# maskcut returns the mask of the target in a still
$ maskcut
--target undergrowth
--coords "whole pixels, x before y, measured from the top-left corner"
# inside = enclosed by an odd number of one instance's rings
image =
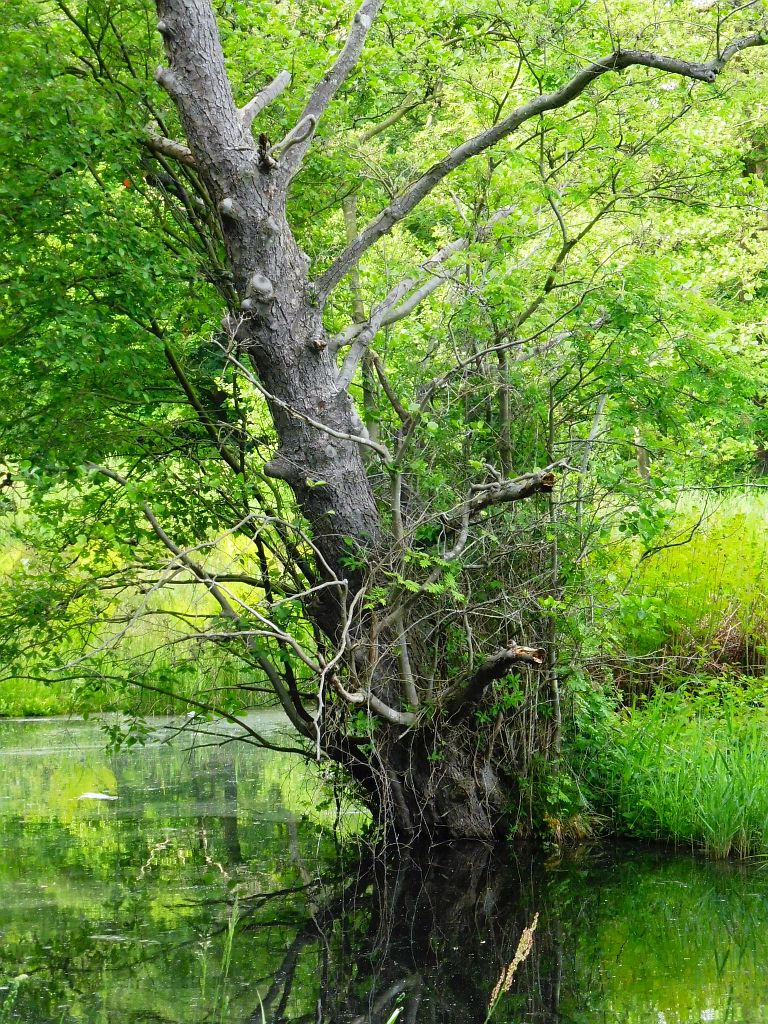
[[[751,493],[698,503],[687,499],[656,553],[642,560],[625,545],[617,550],[614,579],[629,576],[629,583],[596,626],[606,639],[600,655],[589,665],[590,688],[575,674],[571,683],[574,729],[565,747],[562,770],[542,792],[544,799],[554,786],[561,803],[552,817],[554,837],[578,838],[579,831],[612,831],[625,836],[684,844],[717,857],[768,854],[768,575],[768,496]]]
[[[627,587],[600,624],[610,639],[610,649],[604,661],[611,666],[617,684],[632,693],[648,692],[683,674],[715,674],[732,671],[757,676],[766,673],[768,646],[768,495],[740,493],[727,498],[712,499],[696,503],[687,498],[657,552],[637,562],[637,552],[620,549],[614,578],[632,576]]]
[[[730,678],[689,683],[672,692],[661,692],[617,715],[594,769],[602,803],[619,834],[645,839],[666,840],[691,846],[718,858],[768,853],[768,681]]]

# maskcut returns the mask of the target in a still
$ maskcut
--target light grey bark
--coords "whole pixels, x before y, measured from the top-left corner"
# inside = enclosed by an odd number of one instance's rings
[[[270,83],[261,90],[247,103],[239,110],[245,127],[249,127],[255,118],[287,88],[291,79],[290,73],[284,70],[279,73]]]
[[[157,0],[170,67],[158,70],[157,79],[176,102],[190,149],[211,196],[221,212],[221,223],[236,290],[241,299],[242,315],[232,326],[240,352],[251,364],[265,391],[275,398],[270,407],[279,438],[279,450],[265,472],[288,482],[311,526],[314,542],[333,571],[345,577],[342,557],[349,553],[345,537],[363,546],[378,543],[380,532],[376,508],[357,444],[342,437],[360,434],[360,423],[347,391],[338,389],[335,363],[328,351],[322,316],[307,278],[307,264],[294,239],[284,212],[289,169],[264,160],[233,98],[224,63],[215,17],[209,0]],[[318,117],[345,75],[340,72],[333,81],[324,81],[309,111]],[[333,634],[338,624],[337,614],[328,609],[321,615],[323,628]],[[336,436],[312,426],[311,421],[327,424]],[[364,36],[361,24],[355,36],[361,47]],[[293,161],[304,142],[290,151]]]
[[[170,157],[188,166],[194,167],[195,163],[193,155],[188,147],[148,129],[146,135],[146,144],[151,151]]]

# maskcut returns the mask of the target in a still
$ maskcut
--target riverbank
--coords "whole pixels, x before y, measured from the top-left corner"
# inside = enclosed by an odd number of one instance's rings
[[[573,651],[563,647],[574,668],[563,676],[562,700],[564,747],[553,771],[546,763],[532,765],[525,819],[515,832],[559,846],[608,835],[655,840],[702,851],[713,857],[747,857],[768,854],[768,681],[765,676],[768,604],[764,581],[768,555],[768,500],[758,495],[737,494],[722,500],[710,496],[698,505],[686,498],[663,540],[668,546],[644,560],[632,542],[620,542],[594,585],[596,610],[593,624]],[[140,717],[187,713],[190,699],[235,714],[249,713],[250,691],[237,689],[242,680],[237,664],[217,661],[211,648],[185,654],[169,642],[168,623],[142,621],[118,644],[58,675],[25,654],[27,671],[0,681],[0,718],[114,713]],[[190,592],[162,597],[167,613],[189,614],[204,608]],[[62,639],[61,662],[66,665],[66,638]],[[9,550],[6,560],[21,556]]]

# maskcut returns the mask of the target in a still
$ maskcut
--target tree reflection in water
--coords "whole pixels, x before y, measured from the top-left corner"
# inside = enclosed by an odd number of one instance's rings
[[[630,849],[574,854],[564,860],[522,857],[481,846],[464,845],[441,848],[423,861],[407,860],[396,864],[368,861],[357,878],[332,897],[319,898],[293,938],[264,998],[267,1020],[357,1024],[384,1024],[398,1006],[405,1024],[483,1024],[494,983],[514,955],[521,932],[538,910],[541,916],[531,957],[519,968],[511,991],[494,1016],[494,1021],[582,1024],[596,1021],[627,1024],[689,1024],[694,1021],[768,1022],[768,998],[763,967],[768,949],[768,877],[760,865],[714,864],[669,852]],[[296,981],[305,975],[307,961],[317,979],[313,1004],[295,998]],[[250,1017],[258,1024],[261,1010]]]
[[[398,1006],[403,1024],[483,1024],[498,975],[513,958],[522,929],[540,912],[534,947],[492,1021],[544,1024],[689,1024],[693,1021],[768,1023],[764,966],[768,959],[768,873],[761,864],[713,864],[664,850],[579,851],[558,860],[477,845],[439,847],[424,858],[374,858],[349,840],[340,853],[332,835],[333,814],[318,808],[318,792],[276,755],[246,751],[235,744],[192,751],[160,744],[114,756],[106,753],[92,724],[0,724],[0,760],[4,785],[0,795],[0,1021],[24,1024],[78,1024],[94,1022],[189,1024],[262,1024],[262,1008],[268,1023],[384,1024]],[[115,802],[77,801],[85,790],[118,793]]]
[[[267,1020],[276,1023],[284,1020],[384,1024],[396,1008],[402,1007],[400,1020],[407,1024],[438,1021],[472,1024],[486,1020],[490,995],[498,976],[513,958],[522,932],[533,916],[541,869],[528,860],[526,872],[500,850],[477,844],[456,844],[435,849],[422,859],[404,857],[396,861],[366,858],[354,880],[333,897],[317,900],[290,945],[262,1001]],[[516,1000],[525,1014],[548,1020],[557,1015],[562,960],[551,933],[536,938],[537,955],[517,973],[516,988],[525,994]],[[286,1017],[303,958],[315,961],[320,982],[316,1002],[298,1017]],[[261,1020],[261,1008],[251,1017],[254,1024]],[[249,928],[269,927],[269,922],[249,924]]]

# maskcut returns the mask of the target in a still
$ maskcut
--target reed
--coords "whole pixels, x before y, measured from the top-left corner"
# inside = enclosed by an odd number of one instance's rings
[[[521,964],[528,958],[533,947],[534,932],[537,926],[539,916],[536,912],[531,922],[522,932],[515,954],[512,960],[501,972],[490,997],[489,1005],[484,1024],[487,1024],[505,994],[510,990],[516,973]]]
[[[699,849],[714,857],[747,857],[768,852],[768,685],[765,681],[720,681],[701,686],[695,693],[685,686],[673,693],[661,693],[617,717],[610,743],[602,758],[604,777],[604,802],[619,832],[630,836],[670,841]]]

